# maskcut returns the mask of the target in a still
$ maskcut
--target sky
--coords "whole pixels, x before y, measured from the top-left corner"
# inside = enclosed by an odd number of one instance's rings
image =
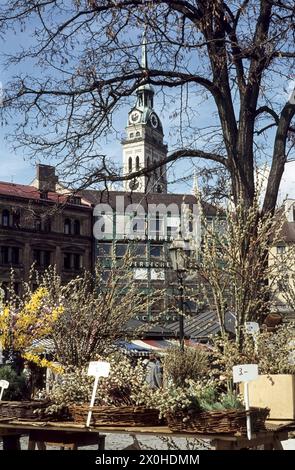
[[[5,139],[5,133],[11,129],[10,125],[8,128],[0,127],[0,181],[4,181],[25,184],[29,184],[33,179],[35,175],[35,167],[34,163],[25,158],[23,150],[12,151]],[[99,143],[102,152],[120,164],[122,161],[122,150],[120,140],[124,133],[128,112],[130,108],[135,102],[135,96],[130,97],[129,104],[121,108],[114,117],[114,126],[117,132],[109,136],[108,141],[104,140]],[[168,145],[168,151],[175,143],[175,134],[174,130],[178,117],[173,117],[173,108],[169,109],[169,105],[163,106],[162,96],[156,89],[155,104],[155,109],[159,116],[162,122],[165,136],[164,140]],[[279,202],[281,202],[287,197],[295,199],[295,161],[286,164],[280,189]],[[198,110],[197,118],[200,127],[204,127],[209,126],[213,111],[210,102],[203,101],[193,103],[194,108]],[[6,52],[10,52],[24,42],[23,34],[11,34],[6,40],[2,38],[2,49]],[[191,192],[193,183],[193,174],[191,180],[169,186],[169,192],[182,192],[187,193]],[[0,71],[0,79],[1,85],[5,90],[5,84],[10,78],[12,72],[3,68]],[[178,173],[185,173],[188,168],[188,163],[183,160],[174,165]],[[27,68],[21,71],[29,74],[31,69]],[[45,162],[41,160],[39,163],[51,163],[48,160]],[[267,170],[263,169],[264,173],[267,174]],[[200,142],[200,148],[204,147]]]

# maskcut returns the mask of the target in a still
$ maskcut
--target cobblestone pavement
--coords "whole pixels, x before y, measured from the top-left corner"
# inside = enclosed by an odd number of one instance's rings
[[[136,436],[135,439],[132,435],[124,434],[106,434],[106,439],[105,446],[106,450],[121,450],[128,447],[134,450],[139,448],[144,449],[150,449],[163,450],[168,449],[171,445],[173,450],[180,449],[178,450],[195,449],[201,449],[202,445],[196,441],[191,439],[179,438],[174,439],[173,441],[152,436]],[[24,450],[28,447],[28,437],[21,437],[21,449]],[[89,446],[80,448],[82,450],[96,450],[97,446]],[[48,446],[48,450],[58,450],[58,447],[54,446]],[[0,450],[4,449],[0,440]],[[189,446],[188,442],[191,443]],[[193,441],[195,441],[193,445]]]
[[[173,450],[186,450],[193,449],[198,450],[206,448],[209,449],[208,442],[197,440],[181,438],[167,439],[159,438],[152,436],[136,436],[135,439],[132,435],[124,434],[106,434],[106,450],[121,450],[130,446],[132,450],[138,448],[149,450],[149,449],[162,450],[170,449]],[[295,439],[290,439],[282,443],[285,450],[295,450]],[[24,436],[21,440],[21,447],[23,451],[28,448],[28,438]],[[96,450],[95,446],[82,447],[81,450]],[[54,446],[48,446],[48,450],[58,450],[58,447]],[[1,441],[0,443],[0,450],[3,449]]]

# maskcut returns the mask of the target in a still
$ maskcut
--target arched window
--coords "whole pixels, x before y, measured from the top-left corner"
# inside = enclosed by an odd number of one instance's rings
[[[151,166],[150,165],[150,157],[147,157],[147,167]]]
[[[136,156],[136,171],[139,171],[140,167],[139,156]]]
[[[67,218],[66,220],[65,218],[64,225],[64,233],[67,234],[71,234],[71,220]]]
[[[132,138],[134,137],[134,133],[130,133],[129,137]]]
[[[131,174],[132,171],[132,159],[133,158],[129,157],[128,162],[128,169]]]
[[[136,137],[140,137],[140,132],[138,130],[136,133]]]
[[[74,235],[80,235],[80,222],[79,220],[75,220],[73,226],[74,231]]]
[[[10,215],[9,210],[5,209],[2,212],[2,226],[7,227],[10,225]]]

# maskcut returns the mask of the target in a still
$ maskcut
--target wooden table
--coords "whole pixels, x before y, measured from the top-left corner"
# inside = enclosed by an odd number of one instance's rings
[[[288,433],[291,428],[295,429],[295,423],[286,422],[288,423],[272,424],[268,425],[267,431],[256,433],[250,441],[244,436],[218,434],[220,435],[173,432],[166,426],[148,427],[104,426],[87,428],[83,425],[67,422],[61,422],[57,423],[51,422],[46,423],[42,422],[33,422],[17,420],[0,421],[0,435],[3,439],[4,449],[16,450],[20,450],[19,441],[20,436],[24,434],[29,435],[29,449],[33,450],[37,447],[41,450],[46,449],[46,443],[58,445],[62,449],[66,448],[76,449],[80,446],[93,445],[97,445],[100,450],[105,449],[105,438],[104,433],[143,435],[196,438],[210,441],[211,445],[217,450],[235,450],[261,447],[268,450],[272,449],[274,450],[283,449],[281,442],[288,439]]]
[[[11,420],[4,423],[0,421],[0,437],[2,437],[4,450],[20,450],[20,437],[27,434],[29,438],[28,450],[35,450],[37,446],[38,450],[46,450],[46,445],[53,445],[58,446],[61,450],[68,449],[75,450],[79,447],[94,445],[100,450],[105,449],[105,435],[101,434],[101,431],[96,429],[88,429],[83,426],[78,426],[73,423],[53,423],[35,422],[16,420]]]

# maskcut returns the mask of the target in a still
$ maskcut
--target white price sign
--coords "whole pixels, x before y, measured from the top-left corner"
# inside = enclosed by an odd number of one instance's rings
[[[256,322],[245,322],[245,329],[248,334],[254,334],[259,332],[259,324]]]
[[[109,362],[99,361],[94,361],[96,362],[91,362],[89,363],[88,372],[88,376],[103,377],[108,377],[110,370],[110,364]]]
[[[243,382],[247,382],[255,380],[258,378],[258,365],[256,364],[246,364],[244,365],[238,365],[233,367],[233,379],[234,383]]]
[[[5,380],[0,380],[0,400],[2,400],[3,393],[6,388],[7,390],[9,386],[9,382]]]
[[[110,363],[108,362],[100,361],[96,361],[94,362],[90,362],[89,365],[88,372],[88,376],[94,376],[95,380],[90,404],[90,409],[88,413],[86,424],[87,428],[88,427],[90,426],[92,411],[93,406],[94,406],[97,388],[98,387],[99,377],[107,377],[109,376],[110,368]]]
[[[0,380],[0,388],[7,389],[9,386],[9,382],[5,380]]]

